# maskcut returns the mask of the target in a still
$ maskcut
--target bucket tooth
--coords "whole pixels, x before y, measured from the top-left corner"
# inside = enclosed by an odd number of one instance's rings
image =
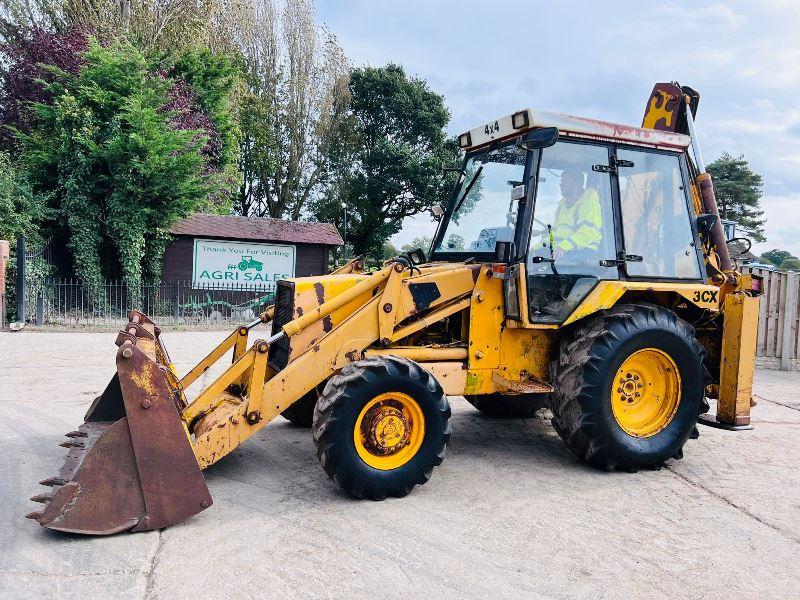
[[[33,511],[26,514],[25,517],[29,519],[37,520],[37,521],[41,519],[43,516],[43,512]]]
[[[67,448],[84,448],[85,446],[83,442],[73,441],[66,441],[68,442],[63,442],[60,444],[58,444],[62,447]]]
[[[87,437],[87,433],[82,431],[76,430],[65,434],[66,437],[73,438],[83,438]]]
[[[68,480],[58,477],[52,477],[47,479],[46,479],[39,482],[40,485],[49,486],[62,486],[66,484]]]
[[[54,495],[47,493],[38,494],[31,497],[30,500],[36,502],[45,503],[49,503],[52,499]]]

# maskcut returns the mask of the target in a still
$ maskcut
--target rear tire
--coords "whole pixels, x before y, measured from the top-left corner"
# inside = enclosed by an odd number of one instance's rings
[[[570,450],[587,463],[608,470],[636,471],[640,468],[660,468],[666,459],[683,457],[683,446],[696,430],[697,417],[709,410],[704,395],[708,374],[704,365],[705,351],[695,338],[694,328],[667,309],[650,305],[621,305],[596,318],[589,320],[561,342],[560,353],[555,365],[554,391],[550,401],[553,426]]]
[[[292,423],[295,427],[308,428],[312,426],[315,406],[319,397],[315,388],[306,394],[281,413],[283,417]]]
[[[545,406],[546,398],[545,394],[531,394],[505,395],[497,393],[482,395],[464,395],[465,399],[479,411],[489,417],[495,418],[522,419],[533,418],[536,412]]]
[[[430,373],[411,360],[389,356],[369,358],[349,364],[338,374],[331,377],[317,403],[314,416],[313,435],[317,448],[317,455],[326,473],[343,489],[354,497],[382,500],[388,496],[402,497],[408,494],[414,486],[426,483],[430,478],[433,468],[441,464],[450,435],[450,407],[440,385]],[[379,439],[384,445],[377,445]]]

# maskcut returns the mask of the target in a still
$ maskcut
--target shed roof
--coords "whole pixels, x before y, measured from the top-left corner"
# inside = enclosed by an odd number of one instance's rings
[[[248,240],[270,242],[282,242],[316,244],[338,246],[343,244],[343,240],[334,225],[329,223],[292,221],[270,218],[257,218],[196,213],[174,224],[171,229],[172,235],[185,236]]]

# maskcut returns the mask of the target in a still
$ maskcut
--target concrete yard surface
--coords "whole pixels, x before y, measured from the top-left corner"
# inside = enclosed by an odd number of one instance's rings
[[[753,409],[754,430],[734,433],[702,427],[700,439],[687,442],[683,461],[670,461],[664,470],[635,473],[606,473],[584,466],[565,449],[546,418],[507,421],[484,418],[461,398],[451,398],[453,436],[444,462],[429,481],[406,497],[379,502],[351,500],[326,476],[316,458],[310,431],[294,428],[280,418],[205,473],[215,504],[186,522],[161,531],[96,538],[48,532],[23,515],[39,507],[27,498],[44,490],[36,482],[57,473],[66,451],[58,446],[65,433],[78,427],[91,400],[103,390],[114,371],[114,333],[0,333],[0,597],[5,598],[381,598],[800,598],[800,373],[758,371],[754,391],[760,403]],[[168,332],[163,337],[181,374],[225,336],[225,332]],[[209,371],[196,386],[209,383],[215,373]]]

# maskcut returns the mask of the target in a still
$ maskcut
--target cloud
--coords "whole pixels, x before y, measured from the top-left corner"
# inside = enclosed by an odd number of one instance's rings
[[[786,249],[796,256],[800,256],[800,237],[798,229],[800,210],[800,193],[781,196],[775,195],[765,195],[762,200],[762,207],[767,218],[766,228],[767,242],[753,245],[753,252],[759,254],[773,248]]]
[[[425,215],[418,215],[404,220],[402,231],[390,238],[391,243],[398,249],[403,245],[409,243],[416,238],[425,236],[429,237],[433,237],[436,229],[436,223],[431,221],[429,217]]]
[[[736,12],[728,5],[719,3],[706,6],[695,7],[693,4],[691,8],[674,3],[670,3],[655,8],[655,13],[680,21],[694,27],[724,27],[739,28],[746,20],[745,16]]]
[[[786,133],[792,136],[796,137],[800,137],[800,122],[796,122],[786,127]]]
[[[664,4],[613,0],[595,4],[572,0],[557,2],[510,0],[498,4],[481,0],[405,0],[401,2],[374,2],[367,0],[318,0],[319,14],[337,36],[354,64],[398,62],[410,73],[425,78],[436,92],[443,93],[452,115],[449,132],[456,135],[492,118],[529,106],[638,125],[654,82],[678,80],[699,90],[702,98],[697,123],[705,159],[710,162],[725,150],[734,156],[745,155],[754,170],[763,175],[769,246],[790,245],[800,252],[794,239],[800,234],[800,141],[800,3],[796,0],[727,1],[677,0]],[[426,217],[418,223],[414,219],[396,238],[404,242],[434,229]]]

